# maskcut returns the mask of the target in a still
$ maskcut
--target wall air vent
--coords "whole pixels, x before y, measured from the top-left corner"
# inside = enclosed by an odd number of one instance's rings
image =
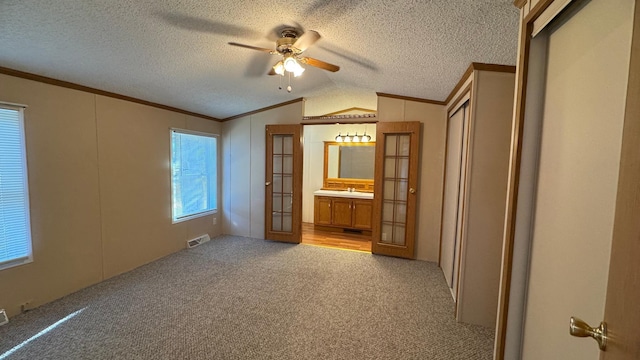
[[[9,321],[9,320],[4,309],[0,309],[0,326],[7,324]]]
[[[204,234],[193,239],[187,241],[187,248],[192,248],[197,246],[210,240],[210,236],[208,234]]]

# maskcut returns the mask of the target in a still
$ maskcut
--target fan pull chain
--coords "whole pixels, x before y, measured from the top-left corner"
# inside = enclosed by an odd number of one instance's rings
[[[289,86],[288,84],[287,91],[290,93],[292,91],[291,82],[291,72],[288,72],[288,78]]]
[[[278,89],[281,90],[282,90],[282,77],[284,76],[278,76],[279,78],[279,84],[280,82]]]

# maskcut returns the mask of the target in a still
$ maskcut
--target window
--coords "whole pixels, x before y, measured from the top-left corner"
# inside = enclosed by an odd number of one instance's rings
[[[28,188],[24,131],[23,109],[0,104],[0,270],[33,261],[32,260]]]
[[[214,213],[217,209],[217,137],[210,134],[192,132],[184,130],[171,129],[171,165],[172,187],[172,218],[174,223]]]

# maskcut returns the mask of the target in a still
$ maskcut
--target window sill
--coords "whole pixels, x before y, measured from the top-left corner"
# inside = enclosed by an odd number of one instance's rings
[[[172,224],[174,224],[194,219],[211,215],[214,215],[218,213],[217,209],[188,216],[176,219],[172,219]]]
[[[8,261],[4,263],[0,264],[0,271],[12,268],[31,263],[33,262],[33,258],[30,256],[31,257]]]

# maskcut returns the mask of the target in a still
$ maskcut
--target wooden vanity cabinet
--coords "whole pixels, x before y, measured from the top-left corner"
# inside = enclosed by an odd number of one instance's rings
[[[344,227],[348,228],[352,226],[352,200],[347,198],[332,198],[332,225],[339,227]]]
[[[372,229],[372,217],[373,201],[366,199],[353,199],[353,207],[352,226],[357,229],[370,230]]]
[[[329,226],[332,224],[332,217],[331,198],[326,197],[322,197],[317,196],[315,197],[314,212],[314,224],[318,225]]]
[[[353,229],[366,230],[371,230],[372,226],[372,200],[368,199],[358,199],[338,197],[315,196],[314,217],[314,224],[317,225]]]

